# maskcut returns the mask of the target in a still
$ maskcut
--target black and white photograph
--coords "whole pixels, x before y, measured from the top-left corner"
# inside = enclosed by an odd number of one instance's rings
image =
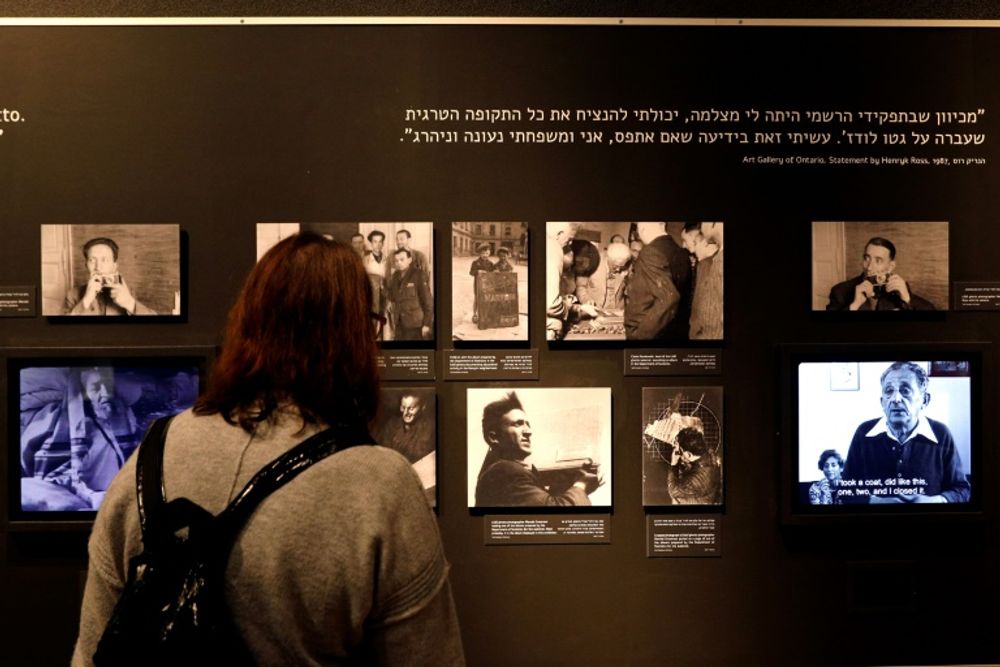
[[[372,285],[375,314],[385,318],[385,323],[380,328],[380,339],[386,341],[421,341],[432,340],[434,336],[434,288],[433,223],[429,222],[283,222],[257,223],[257,259],[280,240],[300,231],[312,231],[351,246],[361,258]]]
[[[949,222],[831,222],[812,222],[812,311],[928,311],[949,309]]]
[[[546,330],[549,341],[625,340],[679,343],[694,340],[721,340],[723,336],[723,222],[547,222],[546,227]]]
[[[468,503],[469,508],[534,507],[610,507],[612,503],[611,418],[611,389],[604,387],[557,387],[553,388],[470,388],[467,393]]]
[[[380,392],[381,401],[378,416],[374,425],[372,434],[378,444],[396,451],[405,456],[412,465],[423,485],[427,499],[432,506],[436,506],[436,487],[437,483],[436,462],[436,396],[434,387],[384,388]]]
[[[934,503],[968,503],[971,497],[971,415],[972,401],[968,362],[863,361],[850,363],[856,376],[855,390],[843,389],[844,362],[803,362],[798,365],[798,470],[799,502],[804,505],[836,505]],[[942,368],[952,369],[946,376],[934,371]]]
[[[182,365],[144,367],[140,365],[54,367],[34,366],[22,368],[18,375],[20,422],[21,509],[25,512],[93,511],[98,508],[111,481],[138,445],[151,422],[160,417],[176,414],[192,406],[198,395],[199,381],[198,367]]]
[[[42,315],[47,316],[176,316],[181,314],[180,226],[175,224],[91,224],[49,225],[41,225],[41,259]]]
[[[452,222],[452,338],[457,341],[526,341],[528,337],[528,225],[523,222]]]
[[[717,506],[723,503],[723,388],[718,386],[691,387],[643,387],[642,392],[642,405],[643,505],[647,507],[678,505]]]

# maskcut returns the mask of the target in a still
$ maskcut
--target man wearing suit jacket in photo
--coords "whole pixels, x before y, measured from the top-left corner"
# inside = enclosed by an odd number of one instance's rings
[[[827,310],[836,311],[887,311],[934,310],[935,306],[929,301],[913,293],[907,281],[896,272],[896,247],[890,240],[880,237],[874,237],[866,244],[863,256],[863,270],[861,274],[835,285],[831,288]]]
[[[414,265],[410,249],[400,248],[394,252],[393,261],[395,269],[388,283],[388,301],[387,312],[394,331],[393,340],[431,340],[431,327],[433,323],[433,301],[425,274]]]

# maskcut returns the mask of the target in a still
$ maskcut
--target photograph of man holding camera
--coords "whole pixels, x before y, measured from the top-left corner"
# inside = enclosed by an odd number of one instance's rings
[[[129,287],[118,270],[119,245],[111,238],[99,237],[88,240],[83,247],[83,252],[89,277],[85,284],[72,287],[66,294],[65,315],[156,315],[154,311],[137,301]]]
[[[911,292],[907,281],[895,271],[896,247],[890,240],[880,237],[872,237],[866,245],[862,262],[863,270],[861,274],[851,279],[837,284],[831,290],[827,310],[871,311],[886,310],[935,310],[934,306],[927,300]]]
[[[930,311],[948,308],[948,222],[812,222],[812,310],[851,312]],[[861,257],[861,272],[857,272],[857,257]]]
[[[181,315],[183,309],[181,289],[181,230],[178,224],[83,223],[79,224],[40,224],[41,314],[48,317],[111,317],[120,323],[138,316],[168,317]]]

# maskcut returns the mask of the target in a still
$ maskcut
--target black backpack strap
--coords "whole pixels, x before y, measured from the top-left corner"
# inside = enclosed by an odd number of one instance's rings
[[[147,526],[155,526],[162,516],[166,503],[162,479],[162,464],[166,434],[173,416],[155,420],[148,429],[139,448],[136,470],[136,481],[138,512],[144,547],[148,546],[158,531]]]
[[[216,543],[222,550],[221,554],[223,563],[244,524],[262,500],[279,488],[293,479],[313,464],[335,453],[356,445],[372,443],[373,439],[364,426],[339,424],[313,435],[264,467],[250,480],[235,498],[218,516],[214,530]]]

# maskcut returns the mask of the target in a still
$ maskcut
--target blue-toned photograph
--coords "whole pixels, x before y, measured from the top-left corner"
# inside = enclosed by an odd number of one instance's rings
[[[170,366],[120,366],[24,367],[19,373],[20,458],[21,468],[21,511],[29,512],[97,511],[111,481],[138,445],[150,423],[157,418],[178,413],[192,406],[198,395],[199,371],[195,365]]]

